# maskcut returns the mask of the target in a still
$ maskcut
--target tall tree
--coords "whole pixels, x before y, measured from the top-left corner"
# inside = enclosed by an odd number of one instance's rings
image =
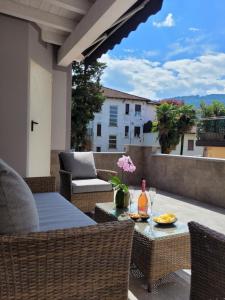
[[[192,105],[186,105],[174,102],[164,102],[158,106],[156,112],[157,118],[157,122],[153,124],[153,131],[158,131],[158,136],[159,142],[161,146],[161,153],[169,154],[179,143],[181,138],[181,148],[180,153],[182,156],[183,152],[184,136],[195,124],[196,116],[196,112]]]
[[[177,122],[177,106],[172,104],[167,103],[163,103],[157,107],[156,112],[157,118],[157,122],[153,124],[153,131],[157,131],[158,133],[158,138],[161,148],[161,152],[165,154],[169,154],[176,146],[179,142],[179,135],[176,124]]]
[[[86,65],[85,63],[81,62],[82,63],[73,62],[72,67],[72,97],[71,120],[71,147],[77,150],[81,150],[85,148],[85,142],[87,131],[87,126],[90,121],[94,119],[94,114],[100,111],[105,98],[102,93],[102,87],[100,81],[101,77],[106,66],[104,63],[96,62],[90,65]]]
[[[181,141],[180,155],[183,155],[184,139],[185,133],[188,133],[196,123],[196,111],[193,106],[194,105],[183,105],[178,108],[178,116],[177,125],[178,131],[180,135]]]

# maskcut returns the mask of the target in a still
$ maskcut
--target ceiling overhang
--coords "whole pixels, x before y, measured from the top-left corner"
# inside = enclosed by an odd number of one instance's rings
[[[36,23],[40,27],[42,40],[48,43],[59,45],[57,63],[62,66],[67,66],[73,61],[79,61],[84,60],[88,63],[92,62],[121,42],[123,38],[128,36],[130,32],[136,29],[139,24],[146,21],[149,16],[158,12],[161,8],[163,0],[68,0],[8,0],[0,1],[0,12],[12,16]]]

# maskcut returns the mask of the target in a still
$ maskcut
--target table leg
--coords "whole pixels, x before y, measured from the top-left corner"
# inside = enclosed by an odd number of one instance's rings
[[[149,282],[148,281],[147,289],[150,294],[152,292],[153,284]]]

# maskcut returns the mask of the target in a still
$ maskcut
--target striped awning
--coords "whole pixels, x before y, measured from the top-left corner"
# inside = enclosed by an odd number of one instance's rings
[[[129,34],[137,28],[139,24],[147,21],[150,16],[156,14],[160,10],[162,6],[163,0],[138,0],[121,18],[114,23],[112,27],[103,33],[92,45],[92,46],[85,50],[82,54],[84,55],[86,64],[89,64],[99,58],[105,53],[109,50],[113,49],[115,45],[119,44],[124,37],[128,37]]]

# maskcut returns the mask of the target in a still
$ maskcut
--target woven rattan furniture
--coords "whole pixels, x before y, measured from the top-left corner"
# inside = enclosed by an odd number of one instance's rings
[[[190,239],[187,225],[177,222],[176,226],[164,227],[155,226],[154,224],[150,224],[146,222],[136,222],[135,227],[132,251],[132,260],[138,268],[146,277],[148,285],[148,291],[150,292],[154,283],[168,274],[181,269],[186,269],[190,268]],[[98,223],[116,220],[125,210],[115,210],[113,203],[98,203],[95,208],[95,219]]]
[[[70,201],[77,207],[84,212],[90,212],[94,211],[95,205],[98,202],[112,202],[114,197],[114,193],[113,189],[109,191],[95,192],[85,192],[73,194],[72,189],[72,175],[71,173],[64,170],[64,167],[63,162],[59,154],[60,168],[60,194]],[[97,178],[108,182],[108,181],[112,176],[116,176],[117,172],[109,170],[107,170],[97,169]]]
[[[216,299],[220,300],[225,299],[225,236],[201,225],[194,222],[189,222],[189,227],[191,238],[191,267],[192,271],[191,280],[191,289],[190,300],[203,300]]]
[[[129,221],[122,222],[114,222],[83,227],[32,233],[24,235],[0,235],[0,300],[29,300],[33,299],[44,300],[75,299],[79,300],[90,299],[90,300],[105,299],[111,300],[116,299],[127,299],[129,270],[133,231],[133,224]],[[54,191],[54,178],[33,178],[25,180],[35,192],[46,192]]]

